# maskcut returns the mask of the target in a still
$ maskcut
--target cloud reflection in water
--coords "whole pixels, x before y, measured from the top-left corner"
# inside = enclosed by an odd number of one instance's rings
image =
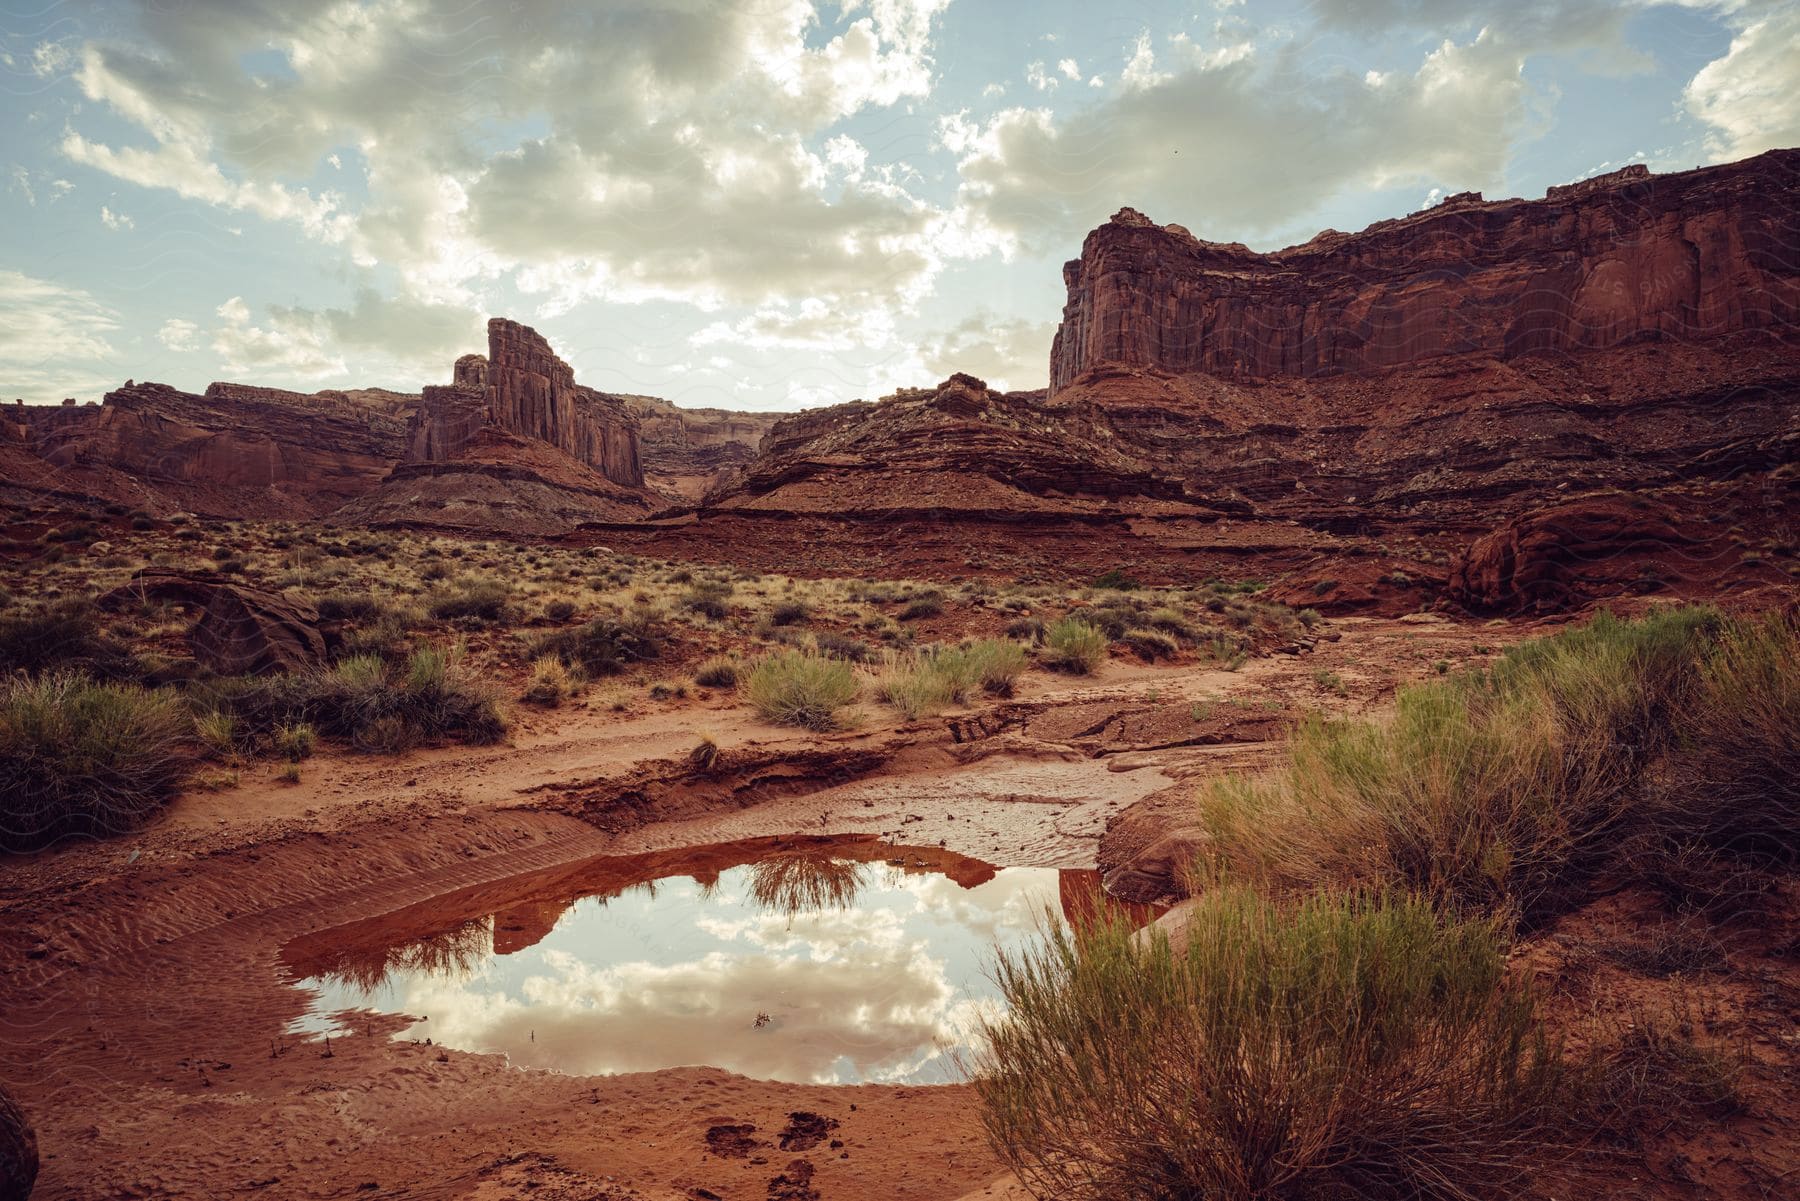
[[[1009,945],[1031,935],[1045,907],[1058,904],[1058,873],[1053,869],[1011,868],[967,889],[946,877],[806,852],[783,852],[725,870],[705,885],[677,876],[574,902],[539,940],[507,954],[466,954],[481,935],[473,922],[339,965],[304,982],[319,991],[314,1017],[360,1007],[429,1017],[406,1033],[457,1048],[506,1054],[518,1066],[600,1075],[705,1063],[758,1078],[831,1084],[871,1080],[928,1083],[958,1078],[949,1051],[966,1043],[976,1012],[994,1002],[986,968],[996,941]]]

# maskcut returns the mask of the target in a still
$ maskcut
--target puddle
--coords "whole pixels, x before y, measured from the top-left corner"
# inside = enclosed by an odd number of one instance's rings
[[[597,1075],[706,1064],[761,1079],[844,1084],[874,1081],[925,1084],[957,1081],[980,1014],[995,1010],[997,991],[988,976],[995,947],[1014,947],[1035,936],[1047,908],[1065,921],[1087,922],[1102,907],[1096,872],[1046,868],[1000,868],[937,848],[900,847],[865,839],[783,838],[602,859],[461,890],[413,907],[308,936],[285,948],[286,967],[317,996],[295,1031],[336,1031],[342,1010],[368,1009],[418,1018],[401,1036],[466,1050],[504,1053],[515,1066]]]

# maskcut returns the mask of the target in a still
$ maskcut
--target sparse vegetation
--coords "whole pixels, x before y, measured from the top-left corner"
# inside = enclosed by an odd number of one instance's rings
[[[751,668],[743,680],[742,693],[761,717],[773,722],[821,730],[835,728],[839,712],[854,701],[860,689],[849,664],[842,660],[804,651],[784,651],[767,656]]]
[[[1091,675],[1107,657],[1108,646],[1106,636],[1099,630],[1079,618],[1067,617],[1047,628],[1045,639],[1044,663],[1052,669],[1078,675]]]
[[[1621,856],[1656,858],[1703,831],[1721,845],[1781,846],[1780,823],[1792,831],[1793,800],[1768,768],[1792,760],[1793,660],[1798,643],[1792,623],[1739,625],[1703,609],[1669,609],[1631,623],[1602,614],[1586,625],[1512,649],[1490,669],[1400,690],[1392,717],[1382,721],[1332,721],[1314,715],[1294,731],[1288,769],[1263,779],[1224,779],[1203,789],[1200,802],[1211,837],[1211,869],[1281,888],[1337,884],[1419,889],[1455,905],[1514,910],[1530,922],[1578,902],[1594,873]],[[1744,774],[1692,765],[1713,756],[1690,731],[1718,732],[1729,723]],[[1729,809],[1714,809],[1708,790],[1689,785],[1702,770],[1717,771],[1738,787]]]
[[[728,688],[736,688],[739,677],[739,665],[737,661],[725,656],[715,656],[705,660],[696,668],[693,676],[695,683],[703,687]]]
[[[989,1048],[977,1057],[975,1083],[991,1143],[1034,1195],[1077,1201],[1157,1201],[1178,1197],[1433,1197],[1474,1201],[1514,1190],[1556,1140],[1565,1079],[1557,1049],[1544,1036],[1530,991],[1505,975],[1503,933],[1491,920],[1451,921],[1424,901],[1319,895],[1285,908],[1242,889],[1223,888],[1198,899],[1188,917],[1184,951],[1160,933],[1136,939],[1120,924],[1076,936],[1054,926],[1040,948],[1000,957],[997,976],[1009,1013],[986,1024]]]
[[[0,848],[13,851],[36,849],[66,836],[111,836],[139,825],[173,796],[192,766],[192,722],[176,697],[131,686],[96,682],[75,674],[53,673],[32,680],[18,675],[0,681]]]

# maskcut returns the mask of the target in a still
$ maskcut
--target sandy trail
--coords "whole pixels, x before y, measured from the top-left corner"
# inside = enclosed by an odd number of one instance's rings
[[[1472,640],[1468,628],[1339,622],[1342,638],[1307,656],[1257,661],[1240,673],[1117,664],[1089,682],[1032,675],[1014,701],[898,727],[870,709],[857,729],[824,737],[767,726],[715,699],[624,715],[584,708],[528,717],[507,747],[420,752],[393,759],[322,756],[297,788],[254,774],[235,790],[185,797],[151,830],[15,861],[1,867],[0,1008],[8,1022],[0,1069],[35,1119],[46,1158],[36,1197],[766,1197],[799,1174],[824,1198],[944,1198],[984,1192],[999,1176],[967,1088],[828,1087],[760,1082],[700,1068],[591,1079],[512,1069],[499,1059],[383,1038],[400,1020],[378,1019],[326,1048],[281,1033],[308,1001],[284,979],[278,953],[292,939],[460,889],[605,853],[681,847],[777,833],[868,833],[1011,865],[1091,867],[1106,825],[1135,802],[1178,795],[1187,778],[1266,757],[1274,704],[1379,705],[1387,676],[1423,675],[1431,657]],[[834,1117],[841,1146],[781,1151],[778,1136],[796,1110]],[[697,779],[681,764],[702,724],[718,738],[728,770]],[[751,1124],[762,1147],[738,1158],[712,1154],[705,1133],[718,1124]],[[579,819],[625,789],[641,808],[611,831]],[[1344,697],[1312,680],[1328,667],[1354,681]]]

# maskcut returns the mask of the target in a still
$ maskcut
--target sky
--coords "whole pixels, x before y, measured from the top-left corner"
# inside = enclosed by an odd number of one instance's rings
[[[1204,0],[1200,3],[961,0],[0,0],[0,399],[93,401],[131,377],[198,391],[217,378],[305,390],[447,383],[456,356],[485,350],[485,318],[505,315],[538,327],[591,387],[666,397],[683,406],[787,410],[881,395],[967,370],[1005,388],[1041,387],[1065,294],[1061,271],[1087,232],[1125,205],[1211,240],[1271,249],[1421,209],[1456,191],[1518,197],[1634,162],[1673,171],[1800,144],[1800,0]]]

